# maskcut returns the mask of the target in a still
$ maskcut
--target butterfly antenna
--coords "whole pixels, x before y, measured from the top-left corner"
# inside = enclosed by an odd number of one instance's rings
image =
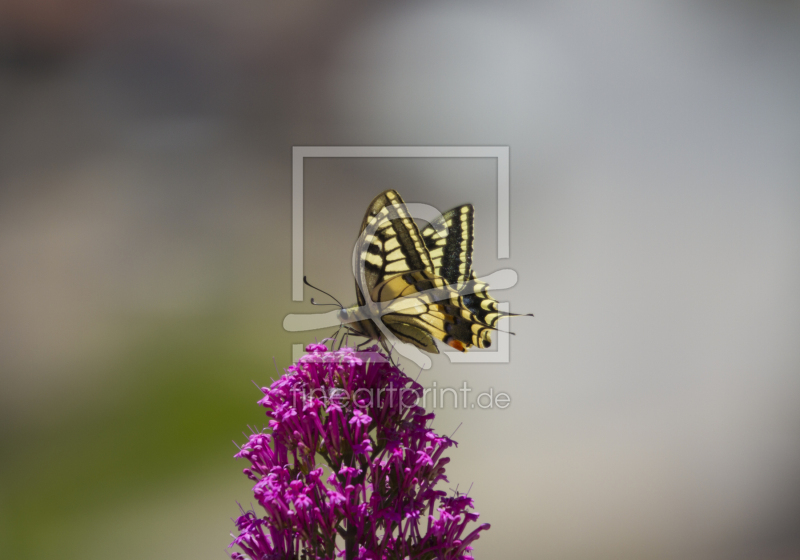
[[[312,285],[308,282],[306,277],[304,276],[303,280],[304,284],[305,284],[314,289],[326,295],[335,301],[338,306],[343,309],[344,307],[337,299],[330,294]],[[333,304],[324,304],[316,303],[312,297],[311,303],[315,305],[335,305]]]
[[[342,307],[338,304],[334,303],[321,303],[317,302],[314,298],[310,298],[310,302],[312,305],[321,306],[337,306]]]

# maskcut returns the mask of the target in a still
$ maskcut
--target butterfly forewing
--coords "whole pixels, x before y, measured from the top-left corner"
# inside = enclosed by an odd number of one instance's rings
[[[360,233],[363,238],[360,248],[360,261],[364,265],[366,284],[365,289],[369,292],[390,277],[411,271],[422,270],[432,270],[432,263],[416,223],[410,216],[402,199],[395,191],[389,190],[376,197],[371,203],[363,220]],[[364,305],[363,296],[357,284],[357,293],[360,305]]]
[[[422,230],[422,236],[431,258],[435,274],[444,278],[452,285],[467,280],[471,271],[474,229],[474,208],[470,203],[455,208],[445,213]],[[447,230],[446,235],[439,234],[442,225],[446,226]]]

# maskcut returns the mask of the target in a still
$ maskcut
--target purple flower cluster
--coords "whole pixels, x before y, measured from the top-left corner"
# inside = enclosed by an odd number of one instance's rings
[[[265,397],[258,403],[267,408],[270,432],[252,434],[236,456],[248,459],[252,465],[243,472],[255,482],[254,497],[267,514],[262,518],[252,511],[244,512],[236,521],[239,532],[231,545],[240,547],[251,559],[373,559],[470,559],[471,545],[489,525],[483,524],[467,533],[467,524],[478,519],[471,498],[459,494],[449,497],[435,485],[446,480],[444,451],[456,442],[425,427],[434,416],[415,404],[423,388],[387,361],[364,362],[352,348],[330,351],[321,343],[307,346],[307,354],[268,388],[262,388]],[[237,551],[231,558],[247,558]]]

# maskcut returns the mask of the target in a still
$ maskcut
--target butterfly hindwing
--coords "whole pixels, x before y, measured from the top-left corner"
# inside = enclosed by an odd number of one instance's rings
[[[469,310],[465,309],[458,293],[449,288],[446,280],[427,271],[417,271],[390,278],[385,284],[376,288],[375,294],[382,301],[392,302],[387,313],[382,316],[385,324],[405,323],[409,328],[422,329],[451,346],[462,351],[471,346],[486,347],[490,345],[491,339],[489,334],[491,327],[481,324]]]

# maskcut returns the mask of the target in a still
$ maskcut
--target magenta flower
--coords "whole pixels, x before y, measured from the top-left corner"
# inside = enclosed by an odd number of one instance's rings
[[[256,483],[252,492],[266,514],[261,518],[253,511],[243,512],[236,522],[239,533],[230,546],[238,546],[247,556],[235,551],[233,559],[271,560],[294,559],[420,559],[470,559],[471,545],[489,525],[483,523],[467,533],[466,525],[479,519],[471,498],[463,495],[450,496],[435,486],[446,480],[444,451],[456,442],[425,427],[434,416],[415,404],[423,388],[388,362],[364,363],[352,348],[330,351],[322,344],[311,344],[297,365],[287,367],[286,374],[266,389],[259,403],[267,409],[270,432],[254,433],[236,456],[248,459],[252,465],[243,472]]]

